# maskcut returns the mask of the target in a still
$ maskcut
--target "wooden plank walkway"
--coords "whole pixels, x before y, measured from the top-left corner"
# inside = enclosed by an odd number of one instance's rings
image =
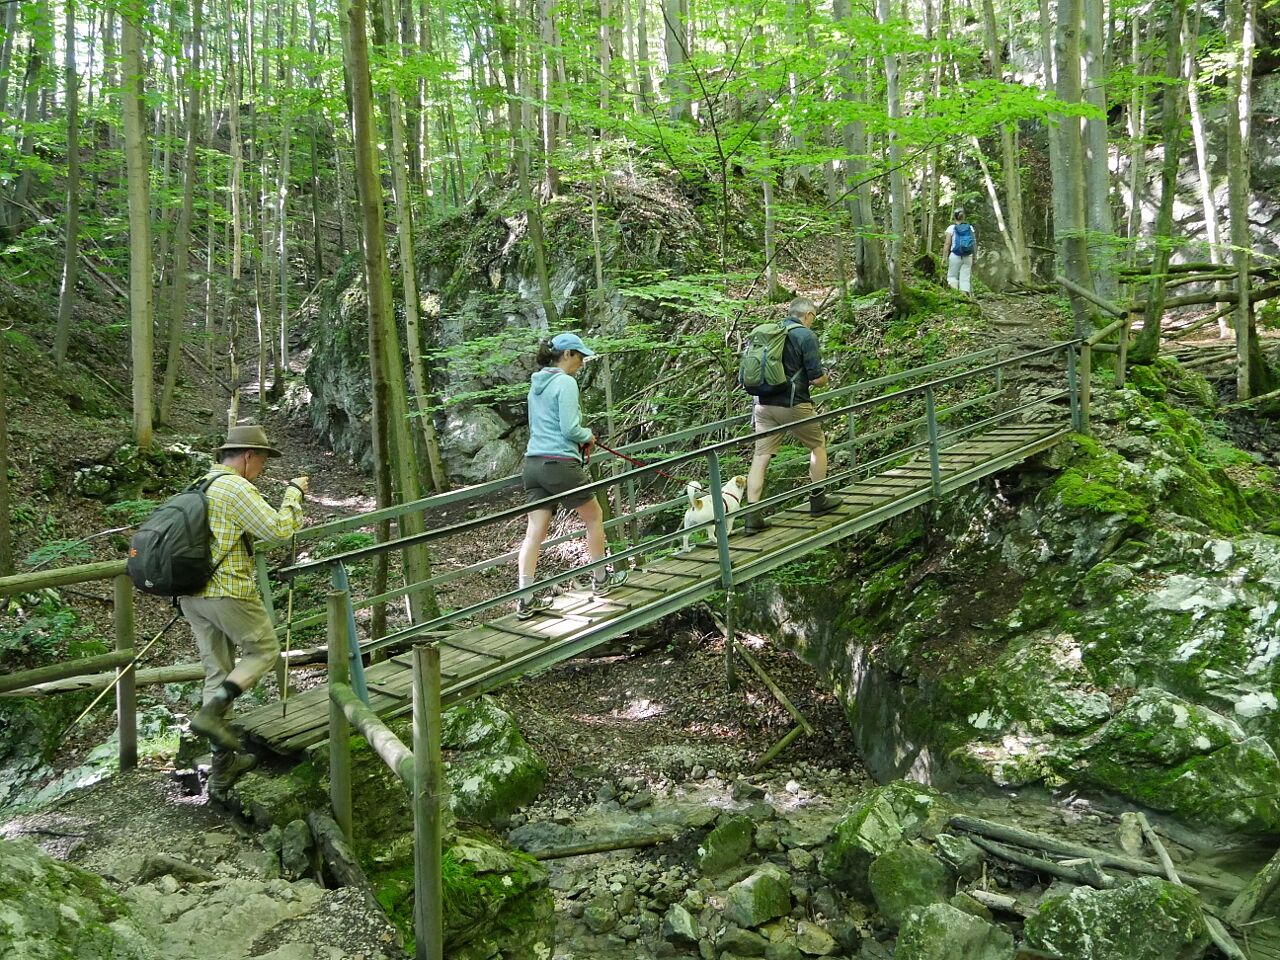
[[[626,584],[600,599],[585,591],[570,591],[557,598],[551,610],[521,622],[511,614],[440,639],[443,705],[450,705],[488,690],[528,672],[568,659],[717,593],[722,590],[717,552],[713,544],[701,544],[688,553],[659,560],[633,571]],[[768,529],[747,539],[736,533],[729,540],[735,581],[739,583],[762,575],[829,544],[875,526],[934,499],[927,455],[838,489],[846,505],[818,518],[808,514],[807,504],[773,513]],[[1004,424],[939,452],[944,494],[999,472],[1055,444],[1069,430],[1059,424]],[[327,738],[328,706],[327,685],[290,697],[286,714],[279,702],[258,707],[232,721],[248,738],[281,754],[293,753]],[[371,708],[385,718],[411,710],[412,659],[402,654],[365,670]]]

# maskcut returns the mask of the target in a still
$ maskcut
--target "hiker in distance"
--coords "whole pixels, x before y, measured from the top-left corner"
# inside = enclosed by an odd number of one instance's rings
[[[561,333],[539,345],[527,400],[530,433],[522,468],[523,486],[529,503],[556,497],[555,503],[528,512],[526,533],[518,556],[518,589],[525,590],[534,584],[539,556],[556,507],[575,510],[585,525],[590,561],[605,559],[607,546],[601,506],[592,492],[565,492],[592,482],[584,466],[595,440],[593,432],[582,424],[576,375],[593,352],[576,333]],[[516,617],[526,619],[552,606],[552,595],[528,591],[517,600]],[[592,591],[601,597],[626,580],[628,571],[602,568],[592,571]]]
[[[826,479],[828,466],[825,438],[820,422],[796,423],[817,415],[810,394],[811,387],[822,388],[829,382],[821,361],[818,341],[811,328],[817,314],[812,299],[800,297],[792,301],[780,332],[777,324],[764,324],[752,331],[741,374],[744,388],[757,396],[753,411],[754,431],[759,433],[787,425],[790,429],[757,439],[748,475],[747,502],[752,505],[762,499],[768,464],[781,446],[784,432],[789,433],[810,451],[810,480],[816,484]],[[782,344],[780,373],[772,376],[763,371],[757,378],[747,374],[747,363],[756,349],[764,351],[760,367],[768,367],[768,349],[781,338]],[[840,508],[842,500],[819,489],[810,493],[810,512],[816,516]],[[744,530],[749,535],[765,529],[768,525],[760,510],[746,514]]]
[[[944,259],[947,263],[947,282],[951,288],[960,290],[965,293],[971,293],[971,279],[973,266],[976,259],[976,236],[973,226],[965,220],[965,211],[958,207],[953,214],[953,223],[944,231]]]
[[[215,569],[212,577],[202,591],[180,598],[181,609],[193,632],[204,670],[203,705],[192,719],[190,729],[212,741],[214,753],[208,787],[211,799],[221,800],[237,778],[256,764],[256,756],[243,752],[241,743],[225,721],[235,700],[275,665],[280,649],[275,630],[254,580],[251,539],[288,539],[303,525],[303,501],[310,483],[306,475],[289,480],[279,511],[272,508],[253,484],[264,471],[269,458],[281,456],[260,425],[232,426],[218,452],[219,461],[206,476],[212,479],[205,493]]]

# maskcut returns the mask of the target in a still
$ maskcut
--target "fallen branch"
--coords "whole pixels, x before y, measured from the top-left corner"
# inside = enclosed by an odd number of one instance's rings
[[[360,892],[367,904],[381,915],[385,914],[374,893],[373,888],[336,821],[329,815],[318,810],[312,810],[307,814],[306,819],[322,855],[324,864],[330,874],[339,885],[353,888]]]
[[[1145,838],[1155,852],[1163,867],[1168,880],[1179,886],[1184,885],[1165,847],[1151,826],[1144,813],[1138,812],[1137,819]],[[1229,960],[1249,960],[1227,932],[1220,921],[1215,917],[1206,913],[1205,920],[1213,942]]]
[[[1177,328],[1174,332],[1164,335],[1167,340],[1180,340],[1197,330],[1232,313],[1236,307],[1233,303],[1227,305],[1183,327]]]
[[[1268,862],[1249,882],[1230,904],[1225,913],[1225,919],[1234,926],[1239,927],[1249,922],[1257,910],[1275,890],[1280,883],[1280,850]]]
[[[1044,873],[1082,885],[1087,885],[1100,889],[1109,889],[1115,885],[1115,879],[1102,871],[1097,861],[1090,859],[1079,860],[1072,864],[1062,863],[1023,853],[981,835],[972,838],[978,846],[999,858],[1038,873]]]
[[[1043,850],[1063,856],[1089,858],[1104,867],[1111,867],[1142,875],[1164,876],[1162,868],[1157,864],[1062,840],[983,819],[957,814],[950,818],[950,825],[968,833],[991,837],[1028,848]],[[1196,887],[1205,887],[1235,893],[1241,889],[1239,884],[1202,875],[1186,874],[1187,884]]]
[[[964,891],[964,893],[991,910],[1026,918],[1035,915],[1037,911],[1013,897],[984,890],[975,888]]]
[[[659,833],[642,835],[550,848],[534,851],[525,851],[536,860],[544,860],[563,859],[576,856],[608,852],[619,850],[643,848],[668,842],[676,837],[677,833],[668,831]]]

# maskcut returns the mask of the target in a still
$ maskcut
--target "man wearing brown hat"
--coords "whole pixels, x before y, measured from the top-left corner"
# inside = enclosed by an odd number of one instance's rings
[[[221,800],[234,781],[257,763],[252,755],[240,752],[241,744],[224,719],[235,699],[252,687],[273,667],[279,655],[279,643],[254,578],[251,540],[288,539],[303,525],[303,501],[310,482],[305,475],[290,480],[279,510],[273,510],[252,483],[264,472],[268,458],[281,455],[271,446],[261,425],[231,426],[225,443],[219,449],[219,461],[206,476],[213,479],[206,491],[208,519],[212,537],[211,554],[217,566],[208,584],[197,594],[181,598],[181,608],[193,632],[205,672],[202,707],[192,719],[191,730],[211,740],[214,750],[209,785],[210,798]]]

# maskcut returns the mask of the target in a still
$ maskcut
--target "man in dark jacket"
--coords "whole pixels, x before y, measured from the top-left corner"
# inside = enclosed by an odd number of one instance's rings
[[[783,354],[783,364],[786,383],[758,394],[753,413],[754,427],[757,434],[786,425],[790,429],[757,439],[748,478],[747,499],[749,504],[759,502],[762,498],[768,464],[781,446],[784,433],[789,433],[810,451],[810,480],[815,483],[825,480],[827,473],[827,456],[824,432],[819,422],[803,422],[817,413],[810,396],[810,387],[823,388],[828,382],[821,360],[819,346],[811,327],[817,314],[813,300],[801,297],[792,301],[785,324],[789,331]],[[810,512],[816,516],[840,508],[842,500],[819,489],[810,494]],[[767,524],[759,511],[746,516],[745,531],[748,535],[765,529]]]

